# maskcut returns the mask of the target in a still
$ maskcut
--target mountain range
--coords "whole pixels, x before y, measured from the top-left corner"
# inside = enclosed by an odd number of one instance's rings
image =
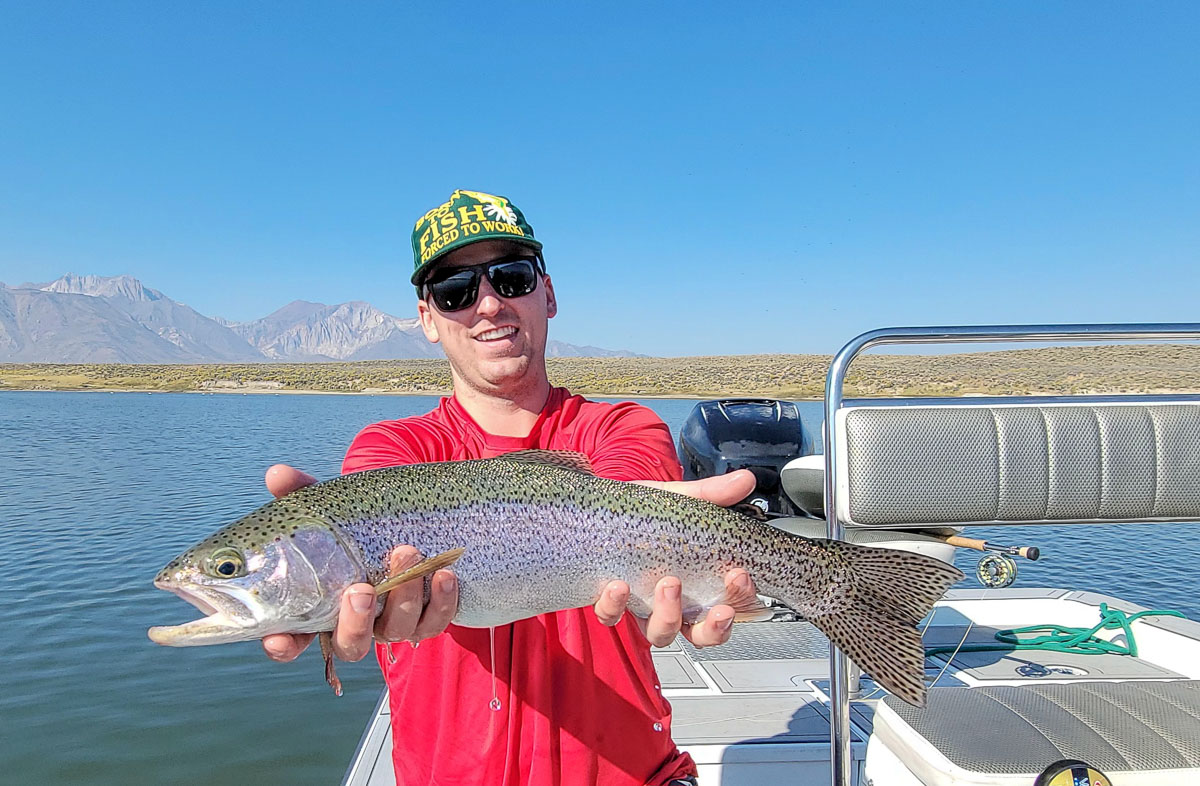
[[[0,283],[0,362],[111,363],[318,362],[442,357],[440,346],[427,342],[416,318],[400,319],[359,300],[332,305],[297,300],[258,320],[241,323],[204,315],[129,276],[106,277],[69,274],[47,284],[26,283],[13,288]],[[548,356],[636,356],[632,353],[548,341]]]

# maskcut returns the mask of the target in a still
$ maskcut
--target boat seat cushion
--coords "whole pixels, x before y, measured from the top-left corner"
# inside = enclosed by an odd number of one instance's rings
[[[898,406],[878,405],[847,407],[838,412],[837,450],[838,516],[844,524],[871,527],[906,527],[946,524],[1019,524],[1080,522],[1196,520],[1200,509],[1200,400],[1152,403]]]
[[[1079,759],[1106,773],[1114,784],[1132,785],[1200,783],[1200,681],[1128,681],[961,688],[936,688],[930,691],[926,708],[913,707],[889,696],[878,705],[871,745],[883,744],[927,786],[1029,786],[1046,767],[1062,759]]]

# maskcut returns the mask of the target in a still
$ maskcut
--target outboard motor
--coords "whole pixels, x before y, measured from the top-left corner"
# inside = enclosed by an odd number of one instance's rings
[[[740,398],[704,401],[697,404],[681,427],[679,439],[679,452],[685,479],[698,479],[745,468],[754,472],[757,481],[756,488],[746,500],[770,515],[799,515],[780,485],[780,470],[790,459],[813,453],[812,440],[802,427],[796,403],[769,399]]]

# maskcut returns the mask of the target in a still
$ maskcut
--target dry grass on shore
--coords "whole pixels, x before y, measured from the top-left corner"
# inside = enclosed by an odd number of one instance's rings
[[[863,396],[907,396],[1052,393],[1060,394],[1200,391],[1200,347],[1187,345],[1121,345],[1035,349],[943,355],[867,355],[855,362],[848,377],[848,394]],[[0,390],[114,390],[180,392],[245,392],[249,391],[438,394],[450,389],[448,362],[439,358],[345,363],[164,365],[94,364],[0,364]],[[668,358],[553,358],[548,361],[552,382],[583,394],[621,396],[713,397],[735,395],[769,396],[790,399],[821,398],[830,357],[821,355],[748,355]]]

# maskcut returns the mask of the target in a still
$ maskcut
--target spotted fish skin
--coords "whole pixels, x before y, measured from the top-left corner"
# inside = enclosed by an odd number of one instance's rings
[[[400,466],[346,475],[305,487],[246,516],[190,550],[159,573],[160,586],[172,584],[183,565],[198,564],[206,551],[241,547],[249,554],[266,545],[321,539],[313,533],[324,527],[343,553],[325,543],[314,561],[337,567],[348,559],[356,574],[338,580],[378,583],[387,578],[388,555],[396,545],[410,544],[429,556],[460,548],[465,550],[453,567],[460,587],[456,624],[479,627],[504,624],[542,613],[591,605],[609,580],[623,579],[631,586],[630,611],[643,616],[649,612],[657,581],[667,575],[681,578],[686,621],[698,621],[711,606],[727,601],[723,576],[734,567],[748,570],[761,594],[778,599],[813,622],[879,682],[909,702],[924,701],[923,654],[915,624],[962,574],[938,560],[910,553],[800,537],[705,501],[645,486],[599,478],[578,468],[547,463],[545,453],[533,451],[492,459]]]

